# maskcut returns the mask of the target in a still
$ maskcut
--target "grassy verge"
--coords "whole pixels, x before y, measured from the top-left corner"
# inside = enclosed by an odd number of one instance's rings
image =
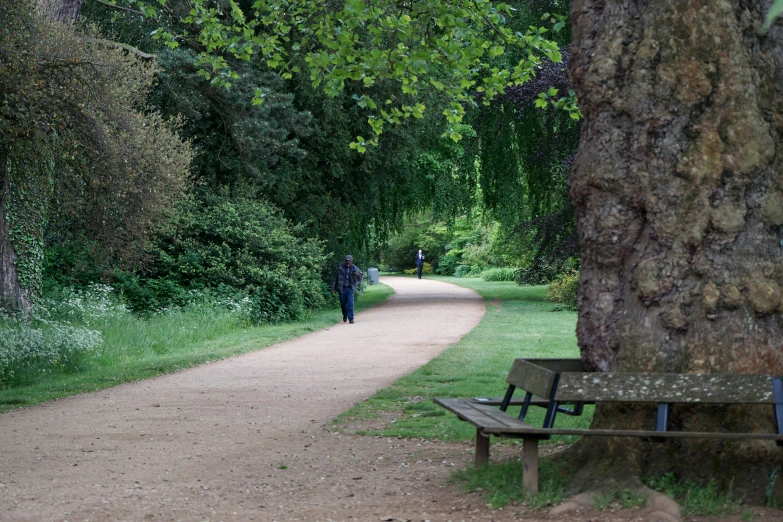
[[[436,358],[415,372],[401,379],[336,419],[337,427],[359,419],[394,418],[385,428],[359,432],[371,435],[435,438],[448,441],[467,441],[475,438],[475,428],[433,403],[433,397],[477,397],[502,396],[506,390],[505,378],[514,359],[520,357],[578,357],[575,333],[576,312],[554,311],[555,305],[544,300],[545,286],[521,287],[512,282],[488,282],[475,278],[430,277],[476,290],[487,302],[487,312],[480,325]],[[558,426],[588,427],[592,410],[588,410],[588,414],[581,417],[560,416]],[[528,417],[529,422],[536,424],[543,422],[543,408],[533,408]],[[569,437],[553,437],[551,442],[575,440]]]
[[[301,322],[243,328],[227,315],[213,310],[190,310],[144,319],[128,314],[103,319],[99,318],[89,327],[100,332],[104,342],[99,354],[85,358],[76,369],[41,374],[27,385],[0,390],[0,411],[23,406],[28,406],[74,394],[98,390],[124,383],[172,372],[208,361],[222,359],[256,350],[331,326],[339,319],[339,307],[314,313]],[[374,285],[367,288],[356,302],[356,310],[360,311],[383,301],[394,293],[387,285]]]

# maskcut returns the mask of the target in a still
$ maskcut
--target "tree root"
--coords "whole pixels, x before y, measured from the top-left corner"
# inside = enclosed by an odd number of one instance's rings
[[[681,522],[680,507],[673,499],[663,493],[650,489],[637,481],[633,484],[624,484],[625,489],[629,489],[646,498],[644,510],[642,514],[644,522]],[[562,504],[550,510],[549,513],[554,516],[570,513],[574,513],[592,508],[597,497],[605,495],[607,491],[613,491],[617,489],[617,484],[607,485],[607,486],[582,492],[572,497]]]

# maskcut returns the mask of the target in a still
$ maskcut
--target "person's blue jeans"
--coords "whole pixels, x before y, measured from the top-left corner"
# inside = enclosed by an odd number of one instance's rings
[[[354,320],[354,296],[352,287],[347,287],[341,291],[339,296],[341,308],[344,317],[347,317],[352,323]]]

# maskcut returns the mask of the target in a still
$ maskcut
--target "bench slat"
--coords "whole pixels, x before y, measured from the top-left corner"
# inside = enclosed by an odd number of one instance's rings
[[[548,399],[550,396],[556,373],[556,372],[532,363],[524,359],[515,359],[511,369],[506,379],[506,382],[519,388],[532,393],[537,396]]]
[[[485,433],[487,429],[492,430],[492,433],[500,433],[510,430],[530,428],[533,427],[505,413],[494,407],[474,402],[473,399],[457,398],[435,398],[434,402],[454,413],[461,419],[475,426]]]
[[[481,397],[471,399],[476,403],[493,406],[500,406],[503,400],[503,397],[490,397],[486,398]],[[547,407],[549,404],[549,400],[535,396],[531,400],[530,405],[533,406]],[[509,402],[508,406],[521,406],[524,402],[524,398],[512,398]]]
[[[771,375],[671,374],[595,373],[568,373],[561,374],[556,394],[556,401],[597,401],[670,403],[771,404],[775,404]]]
[[[512,423],[499,421],[493,413],[499,411],[498,409],[490,406],[472,405],[470,399],[436,398],[434,401],[448,410],[456,414],[460,419],[468,422],[479,428],[483,428],[488,427],[494,430],[502,431],[513,427]]]
[[[532,435],[570,435],[593,436],[613,436],[655,438],[691,438],[744,440],[748,439],[759,440],[768,440],[783,441],[783,435],[771,433],[741,433],[719,432],[686,432],[674,431],[660,432],[649,430],[616,430],[594,429],[572,429],[556,428],[548,429],[533,427],[529,428],[509,428],[501,431],[491,428],[484,428],[483,433],[499,436],[524,437]]]
[[[584,372],[584,366],[581,359],[575,358],[558,359],[544,358],[526,358],[525,360],[537,366],[543,367],[556,373],[575,372]]]

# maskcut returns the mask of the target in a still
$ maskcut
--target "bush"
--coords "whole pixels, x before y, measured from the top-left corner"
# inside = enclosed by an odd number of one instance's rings
[[[101,333],[88,327],[100,319],[127,313],[126,308],[113,296],[111,287],[104,285],[94,285],[87,289],[57,289],[53,294],[35,301],[29,318],[16,315],[0,315],[0,388],[16,386],[32,381],[42,374],[58,371],[68,372],[78,370],[81,362],[87,357],[97,354],[103,343]]]
[[[459,265],[462,253],[452,250],[440,257],[437,270],[440,275],[450,276],[454,275],[456,269]]]
[[[473,277],[481,275],[481,268],[477,266],[463,265],[459,265],[455,270],[453,275],[458,278],[465,277]]]
[[[446,243],[450,240],[451,235],[445,223],[437,221],[431,214],[423,214],[407,218],[400,233],[389,239],[383,247],[381,263],[390,271],[399,272],[413,267],[418,249],[422,249],[427,261],[437,270]]]
[[[546,299],[553,302],[560,303],[571,310],[577,310],[577,299],[579,284],[579,271],[574,269],[559,277],[548,286],[546,294]]]
[[[554,281],[563,275],[574,269],[578,269],[580,264],[579,259],[574,257],[563,260],[548,256],[540,256],[535,258],[527,265],[520,269],[518,273],[517,282],[521,284],[535,285],[548,284]]]
[[[518,270],[517,268],[509,267],[504,267],[500,268],[491,268],[483,271],[480,275],[481,279],[488,282],[505,281],[515,281],[517,276]]]
[[[422,270],[422,274],[432,274],[435,272],[434,271],[431,264],[427,262],[426,261],[423,265]],[[417,268],[412,268],[414,269],[407,269],[403,271],[403,273],[408,274],[417,274]]]
[[[156,267],[157,276],[143,280],[135,276],[126,276],[117,282],[136,311],[152,311],[170,306],[180,306],[190,291],[207,291],[221,295],[243,294],[252,304],[252,322],[274,322],[299,319],[308,311],[324,305],[321,271],[325,258],[322,244],[315,240],[300,238],[301,230],[283,218],[275,208],[262,201],[241,198],[233,199],[223,195],[206,195],[200,200],[191,197],[179,206],[170,225],[155,238],[153,252],[157,258]]]

